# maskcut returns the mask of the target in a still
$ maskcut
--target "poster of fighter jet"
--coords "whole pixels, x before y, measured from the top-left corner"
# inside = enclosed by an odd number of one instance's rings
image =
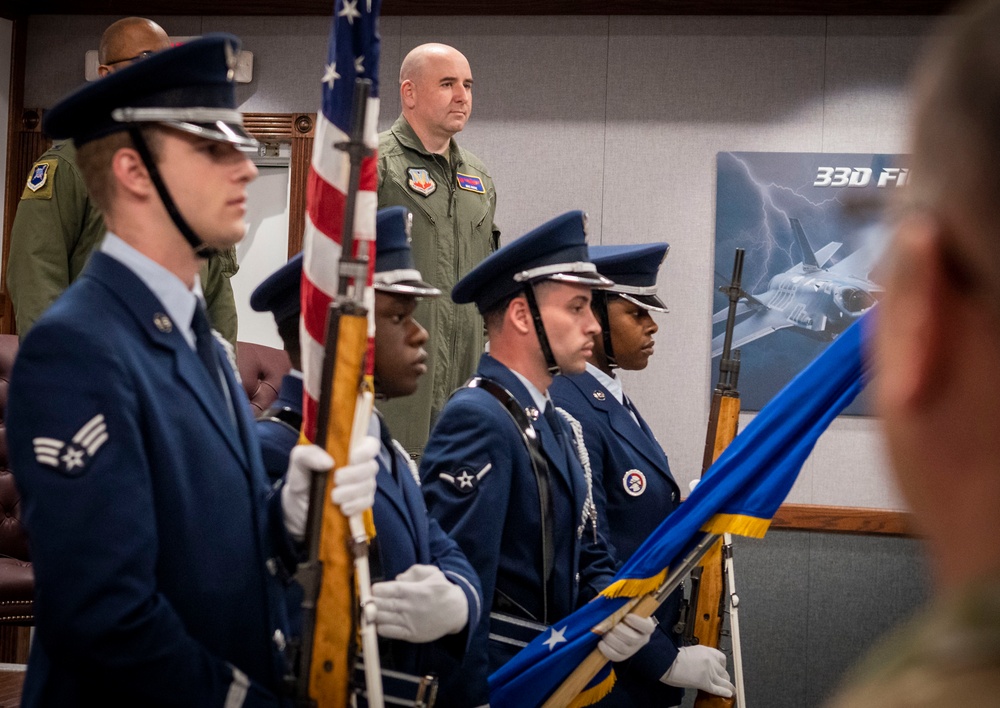
[[[711,351],[713,378],[717,377],[729,302],[718,288],[729,285],[736,248],[746,249],[742,281],[743,296],[737,305],[732,347],[740,351],[739,387],[744,410],[759,411],[775,394],[849,326],[876,305],[882,291],[876,267],[888,241],[883,208],[892,191],[906,184],[905,156],[882,154],[782,153],[724,152],[717,155],[716,239]],[[863,393],[844,413],[850,415],[870,414],[870,399]]]

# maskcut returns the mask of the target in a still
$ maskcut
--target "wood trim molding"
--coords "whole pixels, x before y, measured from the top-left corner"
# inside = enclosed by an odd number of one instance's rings
[[[509,16],[522,15],[876,15],[939,15],[953,5],[952,0],[612,0],[482,0],[476,4],[456,0],[385,0],[382,6],[382,15],[425,16],[475,15]],[[5,11],[9,14],[161,15],[205,15],[206,5],[199,0],[50,0],[40,3],[29,0],[7,0],[14,7]],[[331,16],[332,0],[216,0],[211,7],[211,14],[223,16]]]
[[[849,507],[791,504],[783,504],[774,516],[771,527],[777,529],[815,531],[819,532],[867,535],[915,536],[910,513],[890,510]]]
[[[315,130],[315,113],[244,113],[244,124],[248,132],[261,142],[291,143],[289,174],[288,255],[289,259],[301,250],[305,221],[306,196],[308,185],[308,176]]]
[[[9,248],[9,236],[25,178],[32,162],[44,151],[44,147],[39,148],[44,141],[40,132],[40,113],[36,111],[29,116],[23,107],[24,95],[27,37],[27,19],[15,18],[12,24],[12,41],[8,117],[6,167],[6,183],[3,195],[4,203],[4,217],[0,229],[2,244],[0,256],[0,264],[5,274]],[[6,288],[6,277],[0,295],[0,333],[16,333],[11,301]]]

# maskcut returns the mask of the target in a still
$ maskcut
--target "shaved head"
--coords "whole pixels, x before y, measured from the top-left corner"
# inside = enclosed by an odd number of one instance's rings
[[[405,81],[418,81],[422,75],[429,62],[436,58],[450,60],[459,59],[467,64],[467,60],[463,54],[451,46],[438,43],[427,43],[416,47],[408,53],[401,64],[399,80],[401,84]]]
[[[146,52],[158,52],[170,47],[168,35],[158,24],[149,19],[138,17],[127,17],[113,23],[104,32],[101,39],[98,53],[101,66],[99,72],[101,76],[127,65]]]
[[[455,48],[442,44],[431,43],[421,45],[411,50],[403,60],[400,71],[400,92],[403,115],[429,152],[444,154],[449,148],[452,136],[464,128],[472,109],[472,72],[467,58]]]

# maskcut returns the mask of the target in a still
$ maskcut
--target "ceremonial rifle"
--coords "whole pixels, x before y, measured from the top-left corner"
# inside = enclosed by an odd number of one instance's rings
[[[308,556],[295,576],[304,587],[302,636],[295,690],[299,705],[323,708],[344,708],[349,704],[358,632],[362,639],[368,706],[381,708],[383,703],[378,646],[368,558],[369,528],[373,529],[370,510],[347,519],[329,500],[333,487],[333,476],[322,471],[313,475],[306,529]],[[353,97],[350,139],[334,146],[350,156],[350,170],[342,223],[342,252],[338,268],[338,295],[330,305],[327,318],[321,390],[318,407],[316,441],[340,464],[347,464],[352,447],[367,433],[373,405],[373,349],[370,337],[365,291],[370,290],[373,264],[370,244],[354,240],[356,201],[363,157],[372,153],[363,141],[370,81],[357,80]]]
[[[737,695],[742,697],[742,676],[736,615],[738,600],[733,589],[732,574],[732,542],[729,534],[724,534],[705,555],[700,564],[691,574],[691,593],[686,615],[684,638],[686,644],[701,644],[719,649],[723,630],[723,621],[726,609],[726,579],[729,583],[732,609],[730,620],[734,654],[734,671],[737,681]],[[744,250],[736,249],[733,273],[730,285],[719,289],[728,296],[729,306],[723,347],[719,368],[719,380],[713,391],[702,470],[703,475],[736,436],[739,422],[740,398],[737,386],[740,366],[740,352],[731,350],[738,301],[744,296],[741,286]],[[737,696],[726,698],[699,690],[694,705],[698,708],[732,708]]]

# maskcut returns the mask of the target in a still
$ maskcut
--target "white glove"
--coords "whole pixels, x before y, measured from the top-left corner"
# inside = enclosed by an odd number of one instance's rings
[[[333,503],[339,506],[342,513],[349,517],[373,507],[377,485],[376,478],[378,470],[377,456],[381,447],[380,439],[366,435],[351,452],[349,465],[337,468],[334,475],[334,486],[331,497]]]
[[[657,621],[651,617],[642,617],[633,613],[624,616],[622,621],[605,634],[597,646],[600,651],[611,662],[620,662],[631,657],[648,643],[651,635],[657,625]]]
[[[677,687],[698,689],[718,696],[729,697],[734,696],[734,688],[726,668],[726,657],[721,651],[702,645],[694,645],[680,648],[678,655],[673,663],[660,679],[662,683]]]
[[[461,630],[467,624],[469,611],[466,595],[457,585],[450,582],[437,566],[415,564],[392,580],[373,584],[372,590],[377,610],[376,625],[378,634],[385,637],[416,643],[430,642]]]
[[[288,468],[281,494],[281,501],[286,529],[292,538],[298,541],[303,540],[309,504],[309,496],[313,472],[331,470],[334,466],[334,461],[321,447],[310,445],[296,445],[291,451]],[[380,444],[376,438],[366,437],[351,453],[351,464],[337,469],[334,476],[335,485],[332,496],[334,503],[340,504],[342,512],[348,516],[372,507],[376,485],[375,478],[378,468],[374,458],[378,452]]]

